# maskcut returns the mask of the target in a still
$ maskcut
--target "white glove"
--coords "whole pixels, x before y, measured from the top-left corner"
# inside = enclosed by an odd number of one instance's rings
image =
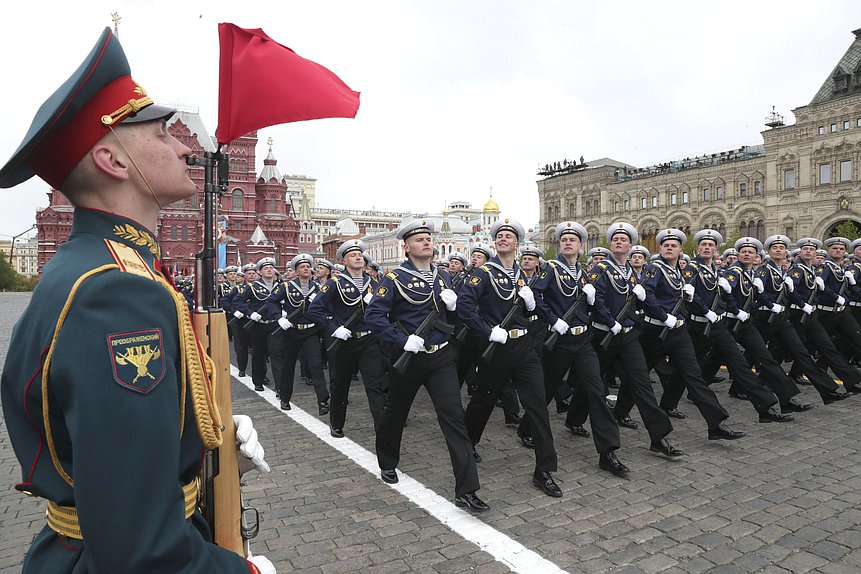
[[[787,287],[788,292],[790,293],[794,292],[794,283],[791,277],[787,276],[785,276],[783,280]]]
[[[750,314],[742,309],[741,308],[735,316],[736,319],[742,322],[744,322],[748,320],[750,316]]]
[[[636,296],[639,301],[645,301],[646,295],[645,290],[642,285],[638,284],[632,288],[632,293]]]
[[[276,570],[274,566],[271,561],[264,556],[261,555],[253,556],[249,554],[247,558],[248,562],[252,563],[262,574],[276,574]]]
[[[408,336],[408,337],[406,342],[403,347],[405,351],[413,353],[417,353],[424,348],[424,339],[416,335],[412,334]]]
[[[254,312],[250,315],[250,319],[256,322],[262,321],[262,317],[259,313],[255,312]]]
[[[283,317],[277,320],[280,327],[284,330],[286,330],[290,329],[293,325],[289,320]]]
[[[856,284],[856,280],[853,273],[849,272],[845,272],[845,276],[850,285],[855,286]]]
[[[710,310],[705,314],[706,319],[711,323],[712,323],[716,322],[718,317],[717,314]]]
[[[347,329],[344,326],[340,326],[333,332],[332,336],[345,341],[351,337],[352,335],[351,331]]]
[[[594,305],[595,301],[595,295],[596,291],[593,285],[587,283],[587,284],[582,287],[582,289],[586,296],[586,301],[588,305]]]
[[[775,303],[776,304],[773,304],[769,310],[773,313],[777,314],[783,311],[785,307],[779,304]]]
[[[814,311],[814,307],[812,305],[805,303],[803,307],[802,306],[802,310],[805,314],[810,315]]]
[[[836,304],[839,306],[843,306],[845,304],[846,300],[842,296],[838,296],[836,300]]]
[[[726,293],[731,293],[732,289],[732,288],[728,281],[724,277],[720,277],[718,280],[718,284],[722,290]]]
[[[668,314],[666,320],[665,318],[664,325],[667,327],[671,329],[675,327],[678,321],[676,317],[672,314]]]
[[[759,277],[755,277],[752,282],[753,284],[756,288],[759,293],[763,293],[764,289],[764,285],[762,281]]]
[[[687,301],[692,301],[695,293],[695,287],[691,284],[685,284],[682,288],[683,294]]]
[[[455,311],[456,307],[457,298],[457,294],[453,290],[449,289],[443,289],[440,293],[440,298],[444,303],[448,311]]]
[[[237,310],[238,311],[234,311],[233,315],[238,319],[242,319],[240,318],[244,317],[244,314]]]
[[[527,312],[534,310],[536,305],[534,295],[531,289],[527,286],[524,286],[519,289],[518,294],[523,300],[525,304]]]
[[[287,317],[287,313],[286,310],[282,309],[281,314],[282,317],[285,318]],[[282,302],[283,304],[283,301]]]
[[[500,327],[498,326],[494,326],[489,337],[489,341],[502,344],[506,344],[508,337],[508,332]]]
[[[236,429],[236,441],[239,453],[242,455],[239,459],[240,475],[254,468],[261,472],[269,472],[270,468],[264,459],[264,450],[258,441],[258,433],[254,428],[251,418],[245,415],[233,415],[233,419]]]
[[[311,302],[316,298],[317,294],[318,293],[313,293],[308,297],[308,301]]]
[[[552,327],[552,330],[556,332],[560,335],[563,335],[569,332],[570,326],[563,319],[559,318]]]
[[[821,277],[817,276],[814,281],[820,290],[824,290],[825,288],[824,280]]]
[[[617,320],[612,327],[611,326],[610,331],[614,334],[612,335],[617,335],[622,330],[622,326]]]
[[[373,293],[369,292],[368,294],[367,292],[363,298],[363,300],[366,305],[369,303],[373,296]]]

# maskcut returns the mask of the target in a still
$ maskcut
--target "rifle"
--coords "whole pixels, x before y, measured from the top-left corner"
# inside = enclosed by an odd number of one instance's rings
[[[756,287],[751,280],[750,285],[750,291],[748,295],[742,308],[742,310],[749,313],[755,296],[756,291]],[[736,324],[732,326],[731,331],[733,335],[737,334],[741,327],[742,321],[738,320]]]
[[[433,288],[431,284],[432,291],[431,296],[433,307],[417,329],[415,335],[424,339],[428,336],[434,327],[441,312],[440,304],[441,302],[434,297]],[[402,374],[406,371],[414,353],[404,350],[393,366],[398,372]],[[457,292],[465,280],[467,273],[471,271],[472,265],[470,264],[466,273],[459,275],[452,284],[452,290]]]
[[[351,331],[357,326],[364,316],[364,304],[363,297],[360,297],[356,310],[348,319],[344,326],[347,329]],[[332,338],[334,339],[327,349],[327,353],[335,353],[337,350],[344,341],[338,338]]]
[[[500,327],[507,330],[508,326],[512,323],[517,315],[523,312],[523,299],[517,297],[515,291],[515,300],[511,308],[501,322]],[[488,363],[492,357],[495,350],[499,343],[494,342],[490,342],[480,357]],[[531,287],[546,267],[546,262],[539,267],[535,274],[531,277],[526,286]]]
[[[626,299],[625,304],[617,315],[615,319],[616,322],[621,323],[630,313],[632,309],[636,304],[636,298],[633,293],[632,289],[629,285],[629,290]],[[614,336],[613,331],[608,331],[600,342],[600,346],[602,350],[606,350],[609,346]]]
[[[786,285],[781,282],[781,288],[777,299],[776,304],[785,306],[787,297],[786,292],[787,288]],[[773,324],[775,318],[778,313],[770,313],[768,320],[768,324]]]
[[[187,165],[202,165],[205,173],[204,242],[201,251],[196,254],[195,301],[193,317],[194,330],[203,349],[213,360],[215,367],[213,381],[215,402],[223,422],[223,445],[206,453],[202,473],[201,509],[213,535],[214,543],[243,557],[248,555],[248,540],[256,535],[259,524],[255,516],[253,527],[246,528],[243,518],[247,509],[257,515],[256,510],[243,508],[236,444],[236,433],[232,415],[227,324],[224,311],[217,307],[214,277],[216,257],[214,234],[217,216],[217,198],[226,193],[229,169],[228,154],[222,153],[220,143],[215,152],[205,152],[204,157],[191,156],[186,159]]]
[[[808,305],[814,306],[814,302],[818,291],[818,285],[814,282],[813,287],[807,301]],[[806,320],[809,315],[806,313],[802,312],[802,315],[799,321],[799,324],[802,325],[806,322]]]
[[[672,310],[670,314],[679,319],[679,314],[682,308],[684,301],[684,290],[682,289],[677,302]],[[659,335],[659,340],[663,342],[666,338],[670,328],[665,326],[661,331]],[[682,279],[680,273],[680,279],[684,284],[684,280]],[[696,278],[699,278],[699,273],[698,271]],[[681,286],[683,289],[684,285]]]
[[[304,314],[306,310],[307,304],[307,298],[303,298],[303,301],[301,305],[288,315],[287,314],[286,319],[292,323],[292,320]],[[269,335],[275,335],[279,333],[284,331],[279,324]],[[287,288],[287,283],[285,281],[285,292]]]
[[[720,286],[717,282],[718,279],[716,277],[716,294],[710,309],[711,312],[715,312],[718,308],[722,301],[722,290]],[[705,326],[703,332],[703,337],[708,337],[710,334],[712,323],[708,322]],[[739,320],[738,323],[742,323]]]
[[[456,343],[462,343],[465,339],[470,329],[464,324],[459,324],[456,328],[453,338]],[[463,279],[461,282],[461,284],[465,283],[467,278],[472,274],[470,273],[474,270],[474,266],[471,262],[465,269],[463,274]]]
[[[585,324],[589,325],[589,317],[584,313],[582,309],[586,304],[586,296],[581,287],[577,298],[573,304],[567,309],[561,319],[567,323],[573,320],[575,317],[581,319]],[[561,335],[556,331],[552,331],[545,341],[544,345],[547,351],[552,351]]]

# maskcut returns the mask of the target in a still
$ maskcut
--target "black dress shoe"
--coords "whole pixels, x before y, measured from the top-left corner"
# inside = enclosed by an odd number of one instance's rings
[[[513,414],[505,416],[505,425],[518,425],[522,423],[522,417],[517,413],[513,413]]]
[[[243,370],[241,371],[239,371],[238,376],[240,377],[244,377],[246,376],[246,372]]]
[[[734,440],[746,436],[746,433],[739,431],[735,431],[730,428],[722,421],[717,428],[710,428],[708,431],[708,439],[711,440],[721,440],[719,439]]]
[[[616,420],[619,426],[626,428],[633,429],[638,429],[638,423],[628,416],[623,416],[625,417],[617,418]]]
[[[726,377],[722,375],[715,375],[712,380],[712,384],[716,383],[720,383],[726,380]]]
[[[566,422],[565,427],[574,435],[583,438],[590,438],[591,436],[590,432],[580,425],[572,425]]]
[[[533,476],[532,483],[543,491],[546,495],[553,497],[562,497],[563,493],[554,480],[549,472],[540,472],[536,471]]]
[[[468,493],[454,499],[454,501],[456,506],[462,508],[466,508],[471,511],[478,513],[486,511],[490,509],[489,505],[488,505],[476,496],[474,492]]]
[[[255,385],[254,388],[255,391],[261,392],[265,390],[263,386],[264,385]]]
[[[288,411],[292,408],[289,402],[290,401],[285,401],[281,400],[280,406],[281,410]]]
[[[849,393],[840,393],[836,390],[822,396],[823,403],[826,405],[830,404],[834,402],[844,400],[850,397],[852,395]]]
[[[759,414],[759,423],[782,422],[789,422],[795,420],[792,415],[781,413],[778,409],[771,407],[765,412]]]
[[[397,473],[395,469],[387,470],[382,470],[381,468],[380,474],[381,478],[385,483],[389,484],[393,484],[398,483],[399,479]]]
[[[472,455],[476,463],[480,463],[482,462],[482,458],[479,453],[478,454],[474,447]]]
[[[650,445],[649,450],[653,452],[657,452],[669,457],[676,457],[683,456],[685,453],[671,444],[666,437],[665,437],[657,441],[652,441]]]
[[[731,390],[727,393],[730,397],[742,400],[749,400],[749,396],[743,392]]]
[[[330,427],[330,435],[335,438],[343,438],[346,436],[341,428],[338,428]]]
[[[328,401],[324,401],[326,402],[322,402],[318,403],[318,414],[319,416],[323,416],[329,413],[330,411],[330,405]]]
[[[570,407],[570,403],[568,402],[562,401],[558,401],[556,405],[556,409],[558,414],[567,413]]]
[[[518,436],[520,439],[524,447],[531,449],[535,449],[535,440],[533,436],[528,435],[518,432]]]
[[[624,476],[630,471],[625,465],[618,460],[614,452],[615,451],[608,451],[604,453],[601,453],[599,457],[599,466],[601,469],[609,471],[618,476]]]
[[[314,384],[311,378],[305,378],[304,381],[306,385],[310,385],[309,386]]]
[[[686,419],[686,414],[682,412],[677,409],[664,409],[666,413],[670,418],[680,419]]]
[[[796,397],[792,397],[790,400],[783,404],[781,404],[781,412],[802,412],[810,410],[813,408],[813,405],[801,402],[801,400]]]

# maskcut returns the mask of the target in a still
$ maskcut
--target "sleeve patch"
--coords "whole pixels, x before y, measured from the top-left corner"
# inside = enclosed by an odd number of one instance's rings
[[[385,287],[381,286],[377,289],[376,294],[376,296],[381,298],[385,296],[388,291],[389,290]]]
[[[324,293],[328,291],[329,287],[329,284],[327,283],[320,287],[320,291]]]
[[[593,281],[600,275],[598,273],[592,272],[591,274],[590,272],[589,279]]]
[[[480,283],[481,282],[481,278],[477,276],[473,275],[472,277],[471,275],[470,282],[471,284],[476,285]]]
[[[160,328],[147,330],[107,335],[108,349],[115,381],[122,386],[142,394],[148,394],[164,378],[165,369],[162,334]]]

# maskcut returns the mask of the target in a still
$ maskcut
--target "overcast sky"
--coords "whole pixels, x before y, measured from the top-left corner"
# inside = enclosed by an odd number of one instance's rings
[[[19,144],[40,104],[76,69],[116,10],[123,17],[118,30],[135,78],[156,101],[197,107],[212,135],[217,125],[218,22],[229,21],[243,27],[261,27],[272,37],[307,58],[327,66],[362,96],[357,118],[321,120],[260,129],[258,173],[266,154],[265,139],[271,137],[282,174],[303,174],[317,179],[317,206],[335,208],[440,211],[446,201],[465,200],[481,207],[490,189],[503,211],[532,226],[538,222],[537,166],[564,159],[608,157],[639,166],[761,143],[764,118],[774,106],[793,124],[792,109],[807,105],[853,40],[852,29],[861,28],[861,4],[858,0],[681,2],[425,1],[208,2],[67,0],[62,2],[10,2],[4,9],[0,70],[4,88],[1,98],[0,162],[4,163]],[[0,238],[6,239],[33,224],[36,208],[46,206],[48,185],[36,178],[11,190],[1,190]]]

